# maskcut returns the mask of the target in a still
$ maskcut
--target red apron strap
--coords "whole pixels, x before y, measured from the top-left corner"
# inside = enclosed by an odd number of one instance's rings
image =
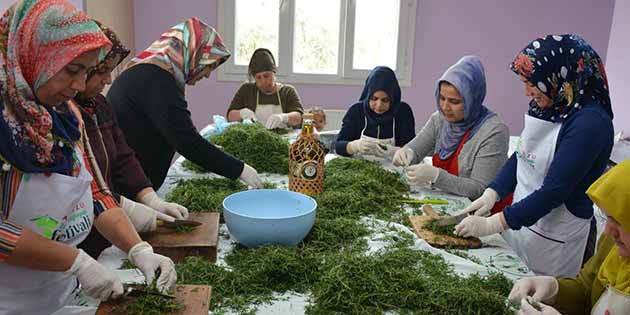
[[[457,149],[451,156],[444,160],[439,158],[439,154],[435,153],[432,158],[433,167],[434,166],[445,170],[449,173],[453,175],[458,176],[458,157],[462,149],[470,134],[470,130],[465,133],[460,142]]]

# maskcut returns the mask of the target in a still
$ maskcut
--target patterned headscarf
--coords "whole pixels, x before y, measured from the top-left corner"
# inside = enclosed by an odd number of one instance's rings
[[[94,67],[87,70],[87,76],[88,80],[96,73],[106,67],[107,63],[111,60],[117,57],[121,57],[116,65],[116,66],[120,65],[127,56],[129,55],[130,51],[120,40],[113,30],[109,28],[98,21],[94,20],[95,23],[99,26],[101,30],[105,35],[112,43],[112,47],[103,60]]]
[[[469,55],[463,57],[456,63],[447,69],[437,82],[435,97],[438,111],[442,112],[440,105],[440,86],[442,82],[446,82],[454,86],[460,94],[463,99],[464,113],[464,117],[462,121],[453,123],[445,122],[443,125],[437,151],[440,159],[444,160],[450,157],[457,149],[464,135],[470,131],[469,138],[472,138],[484,123],[488,119],[496,115],[483,104],[486,93],[486,85],[485,72],[480,59],[476,56]]]
[[[72,143],[80,137],[75,117],[68,112],[63,104],[56,107],[42,105],[36,100],[35,91],[73,60],[82,54],[97,49],[102,49],[102,56],[111,44],[96,25],[83,13],[64,0],[21,0],[6,11],[0,19],[0,85],[2,118],[0,120],[0,155],[4,163],[10,164],[22,171],[30,173],[53,172],[67,174],[71,173],[74,163]]]
[[[139,64],[145,63],[154,64],[171,73],[175,78],[180,89],[184,91],[187,83],[208,65],[213,70],[226,61],[232,55],[224,45],[222,39],[215,29],[196,18],[190,18],[167,31],[161,35],[160,39],[154,42],[145,50],[139,54],[128,63],[127,69]]]
[[[119,65],[129,55],[130,51],[119,39],[117,35],[109,28],[98,21],[94,20],[95,23],[99,26],[101,30],[105,35],[112,43],[112,47],[102,61],[101,61],[95,66],[87,70],[87,81],[93,76],[100,71],[104,71],[109,61],[116,58],[116,57],[120,57],[115,67]],[[74,99],[84,108],[93,106],[93,99],[85,99],[84,95],[80,91]]]
[[[553,122],[562,122],[586,105],[592,103],[596,103],[605,108],[612,120],[613,115],[610,100],[606,75],[602,61],[595,50],[583,39],[579,35],[574,34],[550,35],[535,40],[522,50],[510,66],[515,73],[524,77],[554,102],[550,108],[542,109],[532,99],[528,115]]]

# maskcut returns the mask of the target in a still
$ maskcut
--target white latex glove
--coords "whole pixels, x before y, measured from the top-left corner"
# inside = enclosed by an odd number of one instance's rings
[[[498,213],[488,218],[476,216],[468,216],[458,224],[455,227],[455,234],[464,237],[478,237],[485,236],[502,232],[506,229],[502,222],[504,220],[503,213]]]
[[[270,116],[266,122],[265,127],[268,129],[273,129],[287,127],[289,116],[289,114],[285,113],[281,113],[283,114],[275,114]]]
[[[415,152],[412,149],[403,147],[395,152],[394,156],[392,161],[394,166],[409,166],[412,162],[413,161],[415,156]]]
[[[164,201],[153,191],[152,191],[139,198],[141,203],[157,211],[168,215],[173,217],[177,219],[184,219],[188,218],[189,213],[187,208],[178,204]]]
[[[457,215],[463,213],[470,213],[474,210],[474,215],[479,216],[488,216],[491,210],[494,206],[497,201],[499,201],[499,197],[498,193],[494,190],[490,188],[486,188],[481,196],[472,202],[469,206],[458,212],[453,215]]]
[[[245,120],[250,119],[248,120],[256,121],[257,120],[256,116],[254,112],[248,108],[243,108],[239,110],[239,113],[241,117],[241,120]]]
[[[559,288],[558,282],[554,277],[548,276],[536,276],[534,277],[522,278],[515,283],[508,297],[509,301],[513,303],[517,303],[524,298],[530,296],[534,299],[549,304],[554,304]]]
[[[530,304],[526,298],[521,299],[521,305],[519,311],[516,315],[562,315],[556,309],[543,303],[537,303],[541,310],[540,311],[535,308]]]
[[[252,188],[258,189],[263,187],[263,183],[255,169],[247,164],[244,164],[243,170],[239,178],[249,186],[254,187]]]
[[[140,242],[134,246],[129,250],[128,257],[129,261],[139,269],[145,276],[147,284],[151,284],[154,280],[155,274],[158,269],[160,270],[160,275],[156,282],[157,289],[163,292],[172,291],[176,285],[177,276],[174,264],[170,258],[154,253],[152,247],[146,242]]]
[[[425,164],[416,164],[408,167],[405,174],[409,184],[414,185],[427,185],[435,182],[439,175],[439,169],[431,165]]]
[[[401,148],[389,144],[379,143],[377,143],[375,147],[375,152],[377,156],[386,157],[391,157]]]
[[[106,268],[88,255],[83,250],[79,249],[79,253],[75,259],[70,269],[65,272],[75,275],[81,285],[83,291],[89,296],[102,301],[118,297],[123,294],[123,288],[120,279],[110,270]]]
[[[124,197],[121,197],[120,205],[127,215],[137,232],[151,232],[156,230],[156,221],[157,217],[156,215],[156,211],[140,203],[135,202],[128,199]]]
[[[376,143],[366,139],[360,138],[356,140],[354,140],[349,142],[347,146],[347,150],[350,155],[353,155],[358,153],[363,154],[374,154]]]

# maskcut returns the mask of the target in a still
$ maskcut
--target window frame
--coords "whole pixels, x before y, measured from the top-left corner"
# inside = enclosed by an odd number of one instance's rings
[[[298,73],[293,72],[293,54],[294,34],[293,23],[295,15],[295,0],[280,0],[279,16],[278,51],[276,58],[279,64],[277,75],[279,81],[287,83],[345,85],[363,85],[370,70],[357,70],[352,68],[353,63],[354,33],[356,0],[340,0],[340,18],[337,74],[320,74]],[[402,88],[411,86],[415,32],[417,0],[400,0],[400,6],[398,30],[398,41],[396,74]],[[218,28],[227,47],[235,48],[235,0],[218,0]],[[248,79],[247,65],[235,65],[235,58],[230,58],[218,71],[218,80],[232,82],[236,81],[241,82]]]

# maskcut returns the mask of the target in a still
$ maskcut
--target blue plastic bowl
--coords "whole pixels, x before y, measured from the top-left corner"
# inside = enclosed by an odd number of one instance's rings
[[[223,215],[230,234],[239,242],[248,247],[256,247],[268,244],[278,244],[290,246],[295,246],[301,242],[311,229],[315,221],[317,204],[314,199],[306,195],[291,191],[276,189],[257,189],[238,192],[226,197],[223,202]]]

